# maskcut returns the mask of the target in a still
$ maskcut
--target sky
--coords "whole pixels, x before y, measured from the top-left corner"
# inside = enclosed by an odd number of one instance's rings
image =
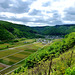
[[[23,24],[29,26],[52,26],[56,25],[69,24],[75,24],[75,0],[0,0],[0,20],[8,21],[11,22],[19,24]]]

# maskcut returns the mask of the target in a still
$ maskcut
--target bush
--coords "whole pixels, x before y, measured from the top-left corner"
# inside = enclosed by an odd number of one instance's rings
[[[72,70],[70,67],[65,71],[65,75],[75,75],[75,68],[74,66]]]
[[[4,42],[0,42],[0,44],[4,44]]]
[[[19,40],[14,40],[14,42],[19,42]]]
[[[21,38],[20,41],[26,40],[26,38]]]

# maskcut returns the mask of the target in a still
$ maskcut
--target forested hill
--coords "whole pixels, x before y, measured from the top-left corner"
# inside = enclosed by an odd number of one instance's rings
[[[11,39],[24,37],[27,38],[31,38],[35,37],[35,33],[37,33],[29,27],[24,25],[16,24],[4,21],[0,21],[0,40],[11,40]]]
[[[75,24],[67,24],[63,25],[59,25],[53,26],[48,26],[38,27],[34,27],[32,28],[40,34],[49,35],[65,35],[72,32],[75,32]]]
[[[72,32],[75,32],[75,24],[59,25],[54,26],[50,26],[36,27],[31,27],[19,24],[15,24],[10,22],[2,21],[0,21],[0,40],[10,40],[16,38],[23,38],[21,37],[29,38],[39,38],[44,36],[38,35],[36,34],[49,35],[65,35]]]

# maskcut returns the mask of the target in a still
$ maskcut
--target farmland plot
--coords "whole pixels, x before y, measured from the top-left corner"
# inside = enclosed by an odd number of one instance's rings
[[[10,50],[0,51],[0,58],[4,57],[9,55],[20,51],[21,50],[12,49],[14,50]]]
[[[23,45],[24,46],[16,47],[9,50],[2,51],[0,52],[0,57],[1,59],[0,59],[0,63],[6,64],[5,65],[9,65],[10,67],[0,72],[1,73],[3,74],[10,71],[20,66],[23,64],[26,57],[28,57],[29,55],[35,52],[39,49],[42,48],[44,45],[42,45],[42,44],[37,42],[36,43],[28,44],[27,45]],[[5,68],[4,66],[3,68],[0,67],[1,69]],[[18,64],[16,65],[16,64]],[[23,60],[24,59],[24,60]],[[23,61],[22,60],[23,60]],[[20,61],[21,61],[21,62]],[[13,65],[13,66],[12,66]]]

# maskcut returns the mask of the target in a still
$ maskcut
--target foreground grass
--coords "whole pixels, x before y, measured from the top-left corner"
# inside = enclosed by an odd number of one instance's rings
[[[0,51],[0,58],[7,56],[20,51],[20,50],[13,49],[11,50]]]

